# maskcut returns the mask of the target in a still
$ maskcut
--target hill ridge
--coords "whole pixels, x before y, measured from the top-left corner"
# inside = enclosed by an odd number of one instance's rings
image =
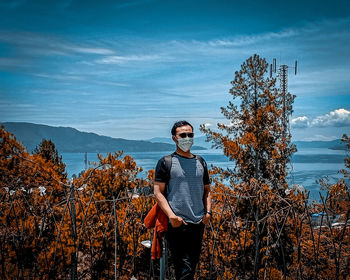
[[[32,152],[34,149],[43,139],[47,139],[53,141],[57,149],[60,153],[69,152],[114,152],[120,150],[127,152],[139,152],[162,151],[170,151],[174,150],[174,144],[156,142],[154,143],[144,140],[129,140],[121,138],[115,138],[108,136],[100,135],[93,132],[84,132],[72,127],[56,127],[43,124],[38,124],[26,122],[3,122],[2,124],[6,130],[14,134],[17,139],[26,147],[29,152]],[[206,148],[195,146],[194,145],[193,150]]]

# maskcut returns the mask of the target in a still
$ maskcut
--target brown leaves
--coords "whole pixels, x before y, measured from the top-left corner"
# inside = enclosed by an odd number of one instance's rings
[[[61,182],[60,175],[52,162],[45,161],[41,156],[28,154],[13,137],[4,130],[0,130],[1,135],[0,152],[0,222],[0,231],[2,242],[0,249],[1,278],[68,279],[75,262],[80,279],[111,279],[114,275],[114,268],[116,262],[118,279],[129,279],[134,274],[138,280],[147,277],[150,272],[150,251],[139,244],[144,240],[151,240],[151,233],[143,227],[142,221],[155,202],[152,196],[145,197],[140,190],[151,186],[155,171],[149,171],[147,180],[137,177],[140,171],[132,157],[117,153],[101,157],[98,167],[85,171],[81,177],[67,183]],[[305,192],[295,189],[277,189],[268,182],[250,177],[238,184],[222,183],[231,173],[215,167],[210,173],[215,176],[212,192],[213,201],[212,206],[213,215],[210,226],[206,227],[198,279],[346,279],[349,270],[350,244],[349,211],[350,203],[346,181],[342,179],[335,184],[325,184],[326,195],[321,204],[308,204]],[[227,138],[221,139],[229,154],[239,159],[243,165],[249,151],[238,141]],[[271,158],[276,161],[287,145],[277,141],[271,148]],[[324,213],[322,224],[318,225],[312,220],[312,214]],[[247,133],[246,142],[251,134]],[[338,218],[334,223],[333,216]]]
[[[53,161],[45,159],[40,153],[31,155],[5,130],[1,128],[0,157],[0,174],[1,180],[0,199],[0,232],[3,244],[0,248],[1,266],[1,279],[21,277],[52,279],[67,279],[75,262],[82,262],[77,273],[85,279],[110,279],[114,269],[115,233],[117,237],[117,253],[116,257],[120,278],[147,270],[149,263],[142,263],[145,251],[140,245],[140,241],[149,237],[141,222],[153,203],[153,199],[142,196],[137,199],[133,196],[135,188],[149,187],[151,183],[136,176],[142,169],[137,166],[133,158],[129,156],[122,157],[122,153],[109,154],[104,158],[100,156],[99,167],[87,170],[81,177],[68,183],[63,182],[59,167]],[[114,212],[113,199],[116,207]]]

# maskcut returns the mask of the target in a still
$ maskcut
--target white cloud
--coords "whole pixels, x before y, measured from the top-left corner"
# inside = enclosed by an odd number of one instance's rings
[[[259,34],[248,35],[242,36],[238,36],[231,38],[212,40],[205,43],[208,45],[214,47],[240,47],[263,42],[269,42],[272,40],[277,40],[289,38],[297,36],[310,36],[309,34],[313,33],[313,36],[318,33],[323,37],[326,35],[322,32],[326,27],[326,29],[330,28],[331,29],[336,28],[340,25],[345,25],[350,23],[350,17],[334,20],[325,20],[318,22],[310,22],[302,27],[298,28],[288,28],[284,29],[279,32],[270,32]],[[340,34],[332,34],[337,36]]]
[[[61,80],[65,81],[70,80],[84,80],[84,77],[75,75],[71,75],[53,74],[35,73],[37,74],[33,74],[33,75],[38,77],[52,79],[57,80]]]
[[[12,44],[19,50],[27,54],[38,55],[59,55],[84,54],[107,55],[112,55],[116,52],[110,48],[97,47],[95,43],[85,42],[84,44],[66,41],[61,39],[60,37],[28,32],[16,32],[0,31],[0,42]]]
[[[291,121],[291,125],[296,128],[319,127],[343,127],[350,126],[350,111],[342,108],[335,110],[321,116],[318,116],[311,120],[306,116],[302,116],[294,118]]]
[[[78,53],[94,54],[103,55],[109,55],[114,54],[114,51],[109,49],[103,48],[92,48],[88,47],[72,46],[65,46],[66,48]]]
[[[311,121],[310,125],[314,127],[321,127],[334,126],[339,127],[350,126],[350,111],[342,108],[330,112],[330,113],[320,116],[317,117]]]
[[[301,31],[297,29],[286,29],[279,32],[270,32],[262,34],[256,35],[238,36],[234,38],[221,40],[214,40],[207,42],[207,44],[213,47],[237,47],[244,46],[257,43],[263,41],[268,41],[274,39],[288,38],[294,36],[298,35]]]
[[[99,93],[100,102],[93,98],[83,98],[81,106],[77,106],[73,119],[82,120],[86,115],[86,109],[90,106],[89,113],[101,114],[101,109],[111,115],[117,114],[119,119],[137,118],[142,120],[146,111],[145,106],[149,106],[150,114],[170,116],[171,121],[181,115],[198,120],[198,123],[211,123],[215,126],[217,116],[221,116],[219,108],[227,102],[230,97],[227,92],[234,73],[244,59],[256,52],[267,58],[277,55],[282,48],[283,58],[287,63],[291,57],[300,61],[300,72],[295,79],[290,80],[290,88],[298,86],[298,91],[290,90],[302,100],[303,96],[339,92],[335,85],[343,86],[347,84],[350,61],[344,54],[339,60],[330,58],[349,52],[345,48],[350,37],[349,20],[330,22],[322,22],[300,28],[286,29],[276,32],[220,38],[216,37],[201,41],[197,40],[159,41],[142,37],[133,38],[113,36],[100,40],[83,39],[78,41],[73,37],[59,37],[42,33],[10,32],[0,31],[0,41],[13,46],[10,58],[0,58],[0,64],[5,68],[10,68],[35,66],[35,71],[30,67],[30,74],[39,73],[43,79],[34,79],[43,85],[37,84],[47,95],[50,87],[46,90],[47,79],[55,79],[61,83],[52,83],[57,93],[52,92],[55,101],[59,96],[80,96],[82,91],[92,95]],[[299,130],[302,138],[307,133],[328,135],[324,130],[349,124],[349,116],[337,110],[316,118],[310,117],[314,111],[323,109],[310,106],[307,110],[296,112],[299,117],[292,119],[291,124]],[[110,130],[119,135],[135,135],[135,137],[146,137],[139,132],[139,126],[136,130],[123,128],[123,134],[112,129],[120,126],[117,120],[114,124],[101,123],[101,131],[110,135]],[[4,110],[2,115],[13,118],[22,115],[29,116],[34,121],[33,110],[19,110],[11,106],[12,112]],[[50,105],[42,111],[56,110],[57,118],[51,121],[59,122],[64,110]],[[135,101],[142,109],[136,118],[130,106]],[[24,98],[32,99],[38,97],[35,89],[30,88]],[[127,65],[131,67],[122,71],[114,65]],[[128,87],[131,89],[114,89],[110,86]],[[330,65],[326,68],[318,65],[323,62]],[[158,124],[167,128],[168,122]],[[117,113],[116,108],[121,108],[123,113]],[[154,127],[153,121],[145,124]],[[160,112],[157,107],[168,109]],[[64,90],[68,86],[72,94]],[[229,127],[235,126],[225,120]],[[304,129],[314,125],[315,129]],[[99,127],[96,123],[91,128]],[[65,57],[57,58],[56,54]],[[41,119],[48,118],[43,114]],[[191,108],[185,103],[191,103]],[[323,131],[315,132],[318,128]],[[166,61],[171,63],[158,63]],[[80,78],[83,82],[79,84]]]
[[[291,121],[291,125],[294,127],[299,128],[303,128],[308,126],[309,125],[309,121],[307,116],[300,116],[302,117],[297,117],[292,119]]]
[[[125,87],[130,87],[131,85],[127,83],[123,83],[112,81],[108,81],[96,80],[95,83],[97,84],[110,86]]]
[[[103,64],[123,64],[131,62],[139,62],[152,61],[152,62],[161,60],[161,57],[158,55],[132,55],[128,56],[108,56],[101,59],[96,60],[96,63]]]

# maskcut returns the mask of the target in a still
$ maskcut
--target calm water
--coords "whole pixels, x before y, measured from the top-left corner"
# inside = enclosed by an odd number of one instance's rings
[[[307,149],[299,149],[297,153],[292,156],[292,164],[289,168],[292,170],[288,176],[288,180],[289,184],[300,184],[310,191],[310,197],[317,200],[319,197],[320,185],[315,182],[317,180],[328,176],[331,182],[335,182],[343,176],[337,172],[341,169],[344,169],[344,158],[347,156],[345,151],[325,149],[326,148],[311,148]],[[163,155],[171,154],[172,150],[168,152],[141,152],[129,153],[136,161],[137,165],[143,167],[143,177],[149,169],[154,169],[157,162]],[[79,172],[85,168],[84,161],[84,153],[63,153],[62,157],[65,164],[68,175],[70,177],[74,174],[79,174]],[[229,167],[233,167],[233,162],[231,162],[217,150],[203,150],[193,152],[200,154],[207,162],[209,166],[212,164],[224,168]],[[93,162],[98,160],[96,153],[87,153],[88,161]]]

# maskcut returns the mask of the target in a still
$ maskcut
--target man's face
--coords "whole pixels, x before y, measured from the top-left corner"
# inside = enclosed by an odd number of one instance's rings
[[[191,126],[187,125],[179,127],[176,130],[176,135],[171,137],[173,138],[173,139],[176,144],[178,143],[177,139],[180,138],[181,138],[180,135],[182,133],[191,133],[193,132]]]

